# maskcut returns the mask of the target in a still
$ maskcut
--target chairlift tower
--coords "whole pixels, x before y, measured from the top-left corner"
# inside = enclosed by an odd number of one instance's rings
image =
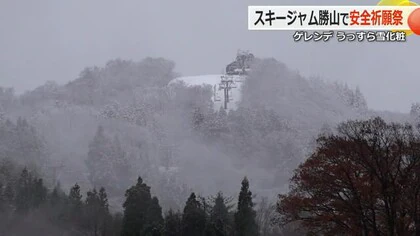
[[[223,90],[224,92],[224,109],[227,110],[228,108],[228,102],[230,101],[229,92],[232,88],[236,88],[235,85],[235,81],[233,80],[233,76],[226,75],[222,75],[221,77],[221,81],[219,84],[219,90]]]

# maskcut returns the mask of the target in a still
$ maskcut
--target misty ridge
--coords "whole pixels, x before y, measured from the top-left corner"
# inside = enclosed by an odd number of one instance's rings
[[[176,62],[163,58],[146,58],[137,62],[119,59],[111,60],[104,65],[84,68],[77,78],[62,85],[51,81],[21,95],[15,95],[13,88],[0,88],[0,188],[4,197],[8,183],[17,183],[24,168],[50,192],[58,187],[68,194],[78,184],[80,193],[104,187],[110,212],[121,212],[127,189],[136,184],[144,187],[143,182],[150,186],[150,194],[157,197],[163,212],[182,210],[186,204],[196,201],[191,192],[199,196],[214,196],[221,191],[236,204],[241,182],[247,176],[257,210],[274,207],[278,194],[287,192],[293,172],[316,148],[316,139],[319,134],[333,132],[337,125],[348,120],[366,120],[379,115],[384,121],[417,124],[420,116],[420,105],[413,104],[411,114],[406,114],[372,110],[358,88],[351,88],[344,84],[327,82],[319,78],[305,78],[274,58],[256,58],[252,63],[250,72],[242,86],[242,98],[235,110],[213,109],[211,86],[188,86],[182,83],[167,85],[182,74],[176,72]],[[25,235],[25,231],[16,230],[17,225],[44,225],[48,228],[47,220],[42,220],[45,214],[35,212],[35,217],[40,222],[20,220],[0,227],[14,229],[13,235]],[[47,235],[104,235],[100,234],[83,234],[79,232],[60,234],[60,226],[54,226]],[[267,219],[259,218],[259,228],[269,228]],[[260,234],[270,235],[268,231]],[[0,216],[4,219],[11,216]]]

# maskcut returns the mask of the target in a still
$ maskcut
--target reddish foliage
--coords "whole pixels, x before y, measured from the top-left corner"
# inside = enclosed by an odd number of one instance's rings
[[[351,121],[341,124],[337,130],[337,134],[323,135],[317,140],[318,148],[305,162],[298,167],[292,179],[291,191],[285,195],[279,195],[277,211],[282,215],[280,224],[287,224],[293,222],[299,222],[307,228],[309,232],[329,235],[420,235],[420,137],[415,129],[409,125],[393,124],[385,123],[380,117],[365,121]]]

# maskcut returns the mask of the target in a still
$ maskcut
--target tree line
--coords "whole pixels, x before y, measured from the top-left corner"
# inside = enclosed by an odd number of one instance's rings
[[[19,235],[20,229],[26,227],[26,219],[33,220],[42,216],[46,228],[30,226],[28,229],[32,235],[42,234],[46,235],[67,233],[67,235],[118,236],[191,236],[212,236],[233,235],[250,236],[259,235],[259,228],[257,224],[253,201],[248,179],[244,177],[236,207],[232,203],[232,199],[224,196],[220,191],[215,197],[205,199],[192,192],[188,198],[182,211],[170,210],[164,214],[157,198],[151,194],[151,187],[146,184],[141,177],[137,178],[137,183],[126,190],[122,213],[118,212],[111,212],[105,187],[89,189],[83,197],[79,184],[75,184],[67,194],[58,185],[50,191],[45,185],[42,178],[38,178],[25,167],[17,178],[12,178],[4,183],[0,183],[0,231],[9,234]]]

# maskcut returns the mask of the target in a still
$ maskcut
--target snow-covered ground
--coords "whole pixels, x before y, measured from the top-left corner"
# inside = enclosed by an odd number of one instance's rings
[[[191,76],[179,77],[169,82],[169,85],[181,82],[188,86],[203,86],[208,85],[212,86],[213,90],[212,100],[214,103],[214,109],[217,110],[224,106],[224,89],[220,88],[222,79],[222,77],[227,75],[219,74],[214,74],[212,75],[203,75]],[[229,91],[229,95],[228,110],[232,109],[236,109],[237,105],[241,98],[241,87],[245,77],[241,76],[233,75],[235,76],[229,76],[234,82],[232,87]]]

